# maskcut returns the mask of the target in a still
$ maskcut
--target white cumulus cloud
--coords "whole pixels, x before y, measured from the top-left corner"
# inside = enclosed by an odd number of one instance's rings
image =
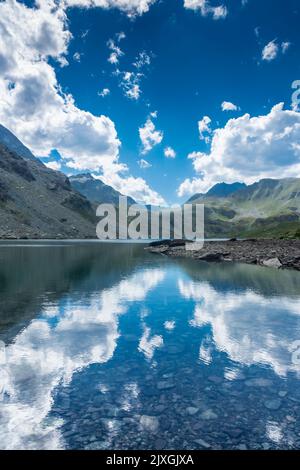
[[[140,85],[140,81],[142,77],[142,74],[138,73],[131,72],[127,71],[123,72],[118,71],[117,75],[121,76],[120,85],[123,91],[124,95],[128,98],[132,100],[136,100],[137,101],[139,99],[142,92]]]
[[[57,161],[48,161],[50,162],[45,162],[45,165],[49,168],[53,170],[58,171],[61,169],[61,163]]]
[[[269,62],[273,60],[277,57],[279,51],[279,47],[276,41],[277,40],[274,40],[270,42],[263,48],[262,55],[262,59]]]
[[[172,159],[176,158],[176,154],[175,150],[171,147],[166,147],[164,150],[164,154],[166,158],[170,158]]]
[[[282,42],[281,47],[282,53],[285,54],[288,50],[290,48],[291,44],[290,42],[286,41],[287,42]]]
[[[289,49],[291,45],[291,43],[287,41],[281,43],[278,43],[276,39],[275,39],[271,41],[263,48],[262,55],[262,59],[269,62],[272,61],[277,58],[279,54],[285,54]]]
[[[80,62],[81,60],[81,58],[82,54],[78,52],[75,52],[73,55],[73,60],[77,62]]]
[[[207,142],[209,142],[209,134],[213,133],[212,132],[212,130],[210,126],[211,122],[211,120],[208,116],[204,116],[198,123],[199,136],[200,140],[204,140]]]
[[[181,183],[177,191],[178,196],[180,197],[189,196],[197,194],[202,192],[203,187],[203,181],[200,179],[195,177],[191,179],[187,178]]]
[[[148,118],[145,123],[143,127],[139,128],[139,134],[141,142],[143,147],[142,152],[144,154],[148,153],[153,147],[161,143],[163,139],[163,132],[156,129],[155,125],[151,118]]]
[[[130,17],[135,17],[143,14],[148,12],[151,5],[157,1],[155,0],[65,0],[67,6],[75,6],[87,8],[100,7],[106,9],[110,9],[115,8],[120,10],[125,13]]]
[[[200,12],[202,16],[205,16],[212,15],[213,19],[217,20],[226,18],[228,14],[228,11],[225,5],[213,6],[211,5],[210,0],[184,0],[184,8],[189,9]]]
[[[137,202],[150,205],[151,204],[157,206],[163,206],[167,204],[161,195],[153,189],[149,187],[148,183],[144,179],[139,177],[137,178],[130,175],[123,174],[121,175],[117,172],[108,170],[101,176],[101,180],[105,183],[113,187],[118,191],[123,194],[131,197]],[[126,169],[123,171],[126,172]]]
[[[151,167],[152,165],[147,161],[143,159],[141,159],[138,161],[138,165],[139,165],[141,169],[147,169]]]
[[[300,113],[294,110],[284,110],[284,103],[278,103],[268,114],[255,117],[246,114],[238,118],[229,120],[224,128],[217,129],[213,132],[210,153],[194,152],[188,156],[193,162],[194,169],[199,176],[191,180],[185,180],[178,189],[178,196],[188,195],[197,192],[205,192],[213,185],[218,182],[224,181],[228,182],[243,181],[250,184],[263,178],[274,178],[293,177],[300,174]]]
[[[151,64],[151,56],[145,51],[141,51],[136,58],[134,63],[132,65],[138,69],[140,69]]]
[[[109,39],[109,40],[107,43],[107,45],[109,49],[111,52],[107,60],[113,65],[115,65],[119,63],[119,58],[123,56],[124,54],[124,53],[120,48],[120,47],[116,45],[114,40],[113,39]]]
[[[223,101],[223,103],[221,105],[222,111],[236,111],[240,108],[238,106],[233,103],[225,101]]]
[[[117,32],[116,37],[118,41],[119,42],[124,39],[126,38],[126,34],[122,31],[118,33]]]
[[[0,64],[4,64],[0,70],[0,121],[13,132],[38,155],[46,156],[54,147],[72,167],[97,169],[109,161],[117,161],[120,143],[114,124],[107,116],[96,116],[77,107],[72,96],[63,92],[60,87],[54,69],[48,62],[48,58],[59,60],[66,54],[71,35],[67,28],[67,19],[64,11],[52,1],[41,0],[38,7],[30,8],[13,0],[0,3]]]
[[[110,89],[108,88],[103,88],[101,92],[98,93],[99,96],[104,97],[108,96],[110,93]]]
[[[123,164],[119,163],[119,151],[121,143],[118,137],[114,122],[107,116],[93,114],[76,106],[73,96],[64,92],[58,82],[54,67],[47,60],[56,60],[61,66],[66,65],[66,56],[71,35],[68,24],[64,3],[57,3],[51,0],[40,0],[35,7],[30,7],[13,0],[7,0],[0,3],[0,122],[14,132],[37,156],[48,156],[53,148],[57,150],[68,167],[78,170],[86,170],[104,173],[108,179],[113,179],[111,175],[115,172],[115,181],[118,186],[122,186],[122,176],[118,173],[129,169]],[[139,197],[149,201],[152,194],[156,203],[160,196],[150,189],[145,181],[137,180]],[[125,178],[124,187],[129,189],[128,180],[133,177],[129,176]]]

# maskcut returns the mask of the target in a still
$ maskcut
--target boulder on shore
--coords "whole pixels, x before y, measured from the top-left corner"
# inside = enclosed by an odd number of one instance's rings
[[[277,258],[270,258],[272,259],[263,260],[262,264],[267,267],[276,268],[278,269],[282,267],[282,265],[281,261]]]

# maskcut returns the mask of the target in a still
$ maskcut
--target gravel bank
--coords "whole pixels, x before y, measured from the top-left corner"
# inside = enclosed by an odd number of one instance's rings
[[[209,262],[240,262],[250,264],[255,264],[280,269],[293,269],[300,270],[300,240],[273,240],[254,239],[252,240],[234,240],[218,242],[214,241],[205,242],[204,246],[201,250],[193,251],[186,250],[184,242],[176,242],[164,241],[160,244],[156,243],[150,244],[146,249],[151,252],[173,257],[184,257]]]

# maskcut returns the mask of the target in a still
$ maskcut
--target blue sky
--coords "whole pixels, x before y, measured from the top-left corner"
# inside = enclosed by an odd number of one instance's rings
[[[12,66],[5,55],[16,39],[9,41],[2,37],[0,44],[0,104],[4,103],[0,117],[1,122],[12,130],[39,156],[48,164],[67,173],[90,171],[118,189],[148,203],[177,203],[186,200],[193,192],[206,190],[216,182],[242,180],[250,183],[262,177],[300,176],[300,122],[298,108],[291,108],[292,82],[300,78],[300,34],[299,30],[300,8],[298,0],[210,0],[97,0],[98,8],[89,0],[68,0],[68,8],[51,0],[17,3],[13,0],[6,0],[0,4],[2,21],[13,35],[21,35],[14,46],[16,58]],[[24,31],[16,31],[13,19],[16,15],[24,24]],[[25,61],[21,72],[19,53]],[[12,110],[18,103],[17,112],[12,117]],[[26,32],[26,20],[31,25]],[[7,117],[7,105],[11,111]]]

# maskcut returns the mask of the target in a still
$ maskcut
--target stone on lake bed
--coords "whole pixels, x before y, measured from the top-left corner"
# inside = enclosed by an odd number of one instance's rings
[[[103,416],[110,418],[114,418],[118,415],[118,411],[119,411],[117,407],[109,404],[104,404],[100,409]]]
[[[160,390],[167,390],[175,387],[175,384],[173,380],[162,380],[164,381],[159,381],[157,384],[157,389]]]
[[[155,408],[154,408],[157,413],[161,413],[165,411],[166,410],[166,406],[162,404],[157,405]]]
[[[273,384],[271,380],[262,378],[253,378],[245,381],[245,385],[249,387],[272,387]]]
[[[242,413],[246,411],[247,409],[247,408],[244,404],[240,403],[237,403],[235,406],[235,410],[240,413]]]
[[[274,411],[279,410],[281,406],[282,403],[280,399],[274,399],[270,400],[267,400],[264,402],[264,406],[268,409]]]
[[[158,450],[162,450],[164,449],[166,445],[166,441],[164,439],[160,438],[158,438],[155,442],[155,449]]]
[[[104,450],[108,448],[109,447],[109,443],[105,441],[101,442],[96,442],[90,443],[83,448],[86,450]]]
[[[163,379],[169,379],[173,377],[174,375],[174,373],[167,373],[163,375]]]
[[[246,445],[247,444],[239,444],[236,448],[236,450],[245,451],[249,450],[248,449]]]
[[[211,448],[211,445],[202,439],[196,439],[194,442],[201,447],[207,449]]]
[[[214,383],[217,384],[221,384],[223,382],[223,378],[219,376],[209,376],[208,379],[209,381]]]
[[[140,418],[140,424],[143,429],[151,432],[155,432],[158,430],[159,426],[159,422],[158,418],[154,416],[142,415]]]
[[[272,446],[271,445],[270,443],[266,442],[265,441],[262,445],[262,448],[265,450],[270,450]]]
[[[201,413],[201,418],[205,420],[211,420],[219,418],[217,417],[219,416],[210,409],[207,410]]]
[[[188,414],[192,416],[198,413],[199,409],[200,408],[192,407],[188,407],[186,410]]]
[[[293,416],[287,415],[286,418],[287,421],[291,423],[295,423],[296,421],[296,420]]]
[[[233,427],[234,428],[229,428],[225,430],[226,434],[228,434],[231,438],[236,439],[240,437],[243,433],[242,429]]]

